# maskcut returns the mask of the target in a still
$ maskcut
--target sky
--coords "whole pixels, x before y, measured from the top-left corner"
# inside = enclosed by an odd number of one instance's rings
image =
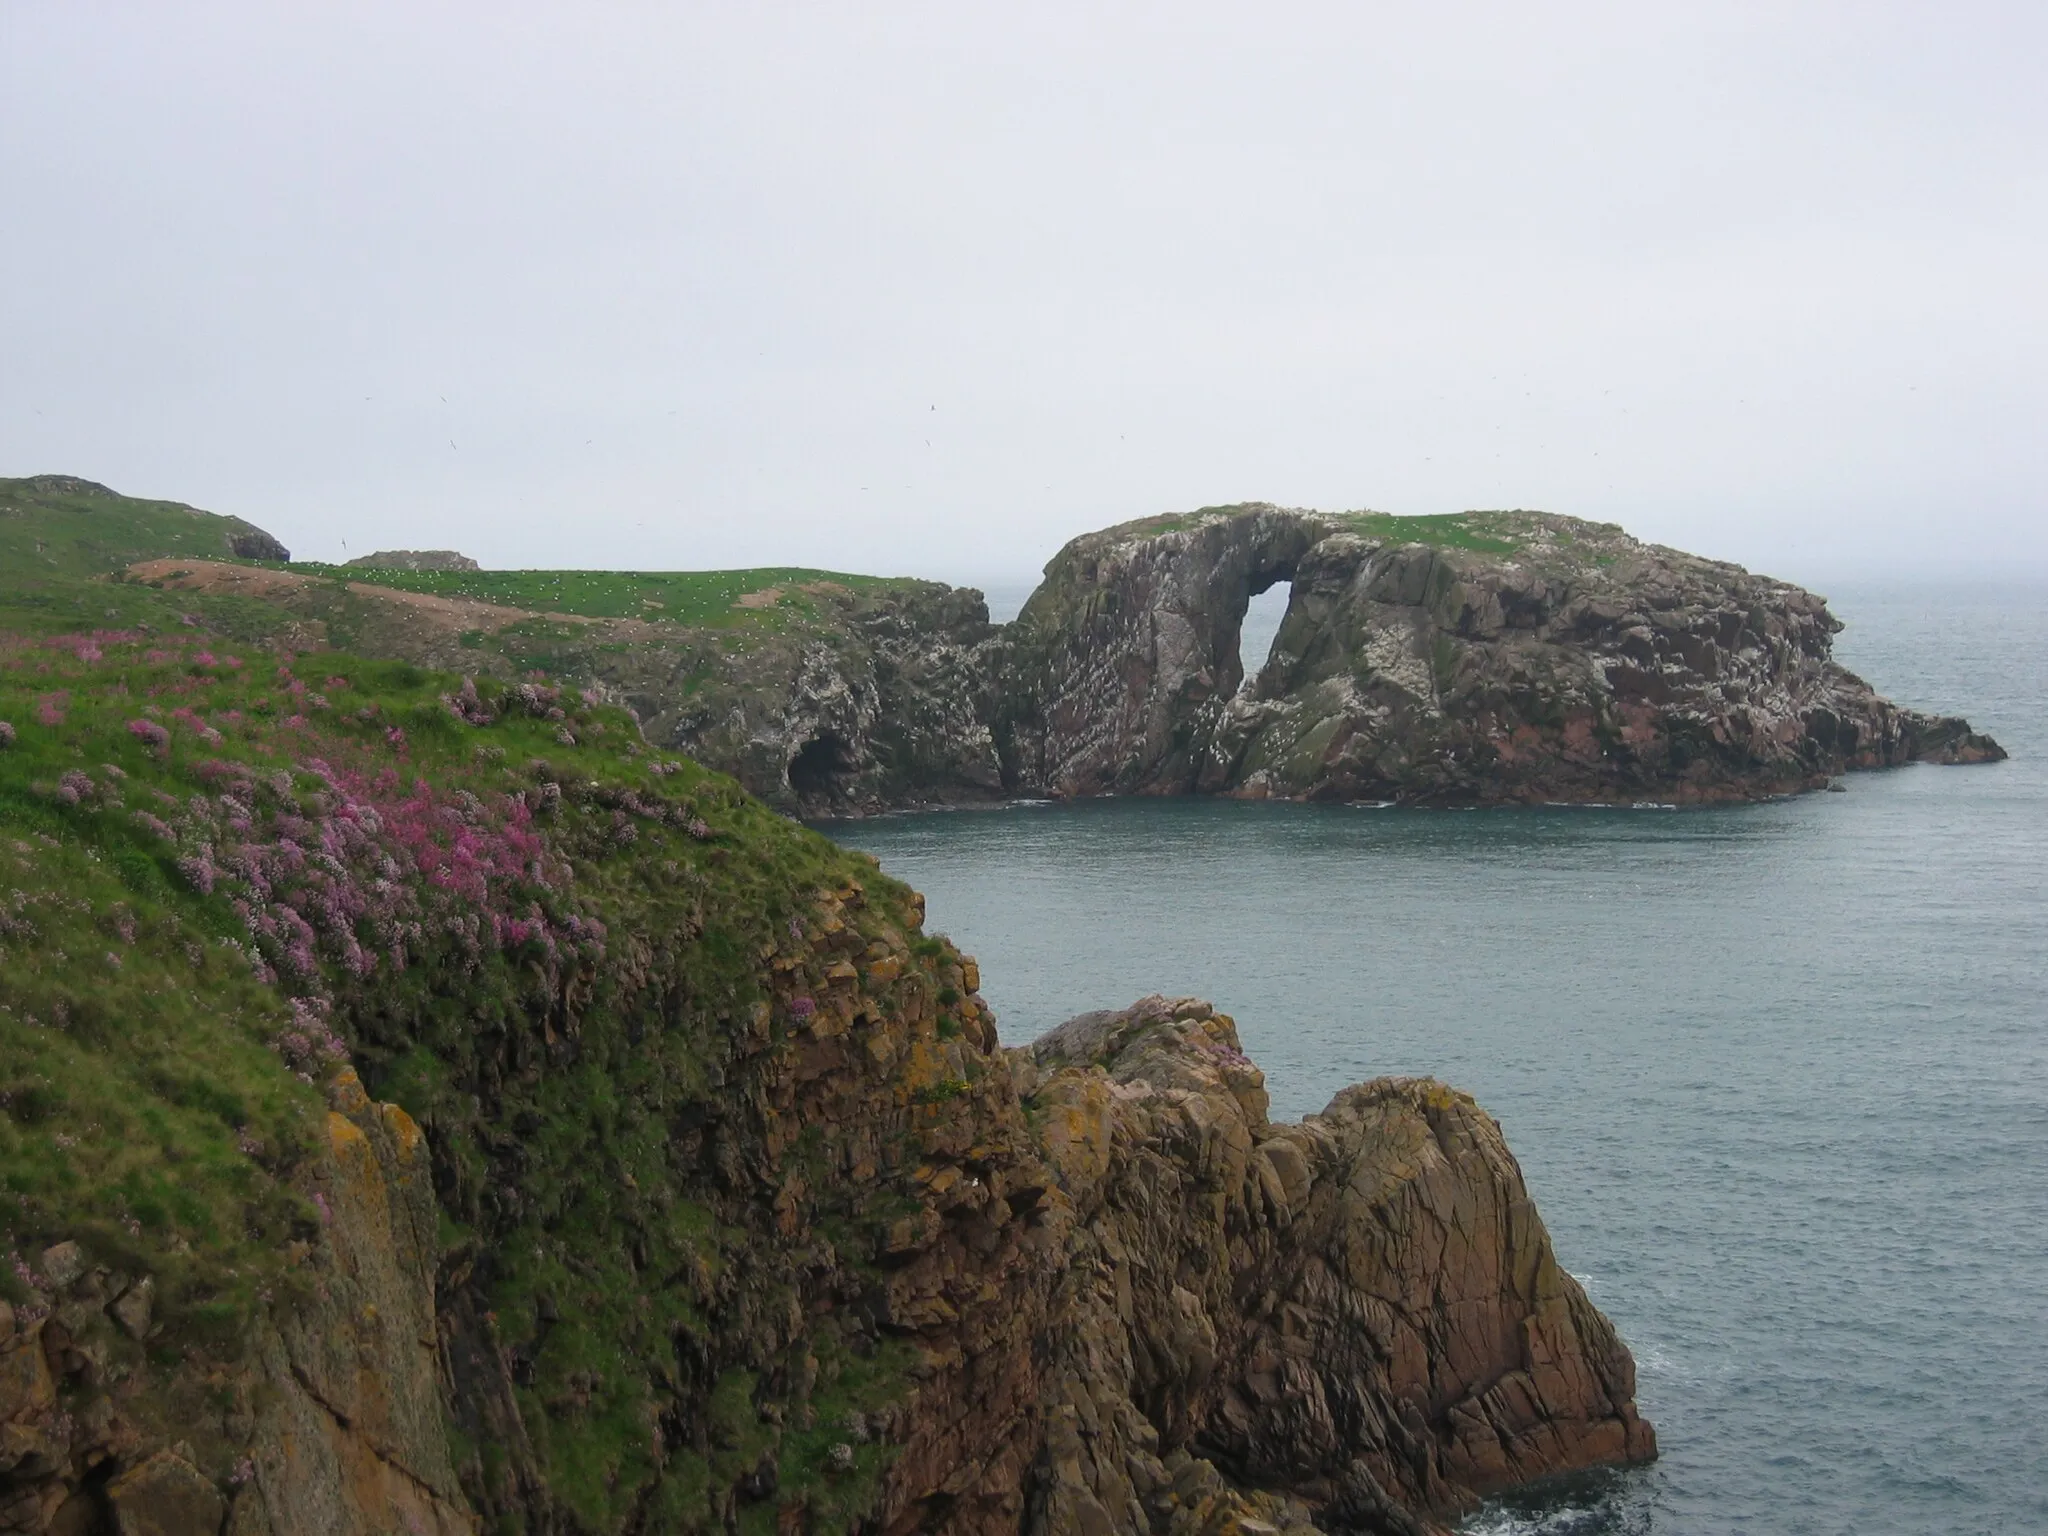
[[[2048,89],[2048,6],[1986,3],[1438,4],[845,4],[196,3],[0,0],[0,474],[67,473],[252,519],[310,559],[395,547],[457,547],[490,565],[685,568],[789,563],[1000,585],[1028,579],[1067,537],[1127,518],[1239,500],[1414,513],[1529,506],[1586,517],[1796,580],[2048,573]]]

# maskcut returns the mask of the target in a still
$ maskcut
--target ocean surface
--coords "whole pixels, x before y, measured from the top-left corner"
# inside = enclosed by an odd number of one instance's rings
[[[883,818],[827,828],[927,893],[929,924],[977,955],[1004,1040],[1017,1044],[1075,1013],[1157,992],[1204,995],[1234,1015],[1282,1118],[1319,1110],[1343,1084],[1381,1074],[1434,1074],[1472,1092],[1503,1124],[1564,1262],[1615,1321],[1640,1362],[1639,1401],[1664,1447],[1655,1467],[1548,1487],[1482,1512],[1469,1528],[1492,1535],[2048,1532],[2048,589],[1837,588],[1841,658],[1903,704],[1964,713],[2014,753],[2006,765],[1852,775],[1846,792],[1736,809],[1427,811],[1132,800]]]

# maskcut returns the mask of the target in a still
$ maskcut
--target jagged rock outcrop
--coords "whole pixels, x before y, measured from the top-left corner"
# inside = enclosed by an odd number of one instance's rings
[[[426,1536],[470,1536],[477,1530],[452,1467],[443,1413],[434,1285],[438,1216],[421,1132],[399,1107],[372,1102],[346,1069],[334,1080],[321,1154],[300,1174],[324,1224],[297,1259],[302,1291],[256,1318],[248,1368],[236,1371],[152,1361],[154,1278],[112,1271],[71,1241],[50,1245],[26,1271],[39,1300],[18,1309],[0,1300],[0,1532],[229,1536],[375,1536],[398,1529]]]
[[[344,562],[344,568],[362,568],[413,571],[470,572],[481,569],[477,561],[456,551],[445,550],[399,550],[379,551]]]
[[[1634,1410],[1634,1363],[1608,1323],[1559,1265],[1498,1128],[1469,1098],[1433,1081],[1385,1079],[1344,1090],[1324,1112],[1291,1126],[1269,1124],[1262,1076],[1241,1051],[1233,1023],[1202,1002],[1152,997],[1120,1012],[1082,1015],[1015,1054],[1020,1085],[1068,1203],[1061,1274],[1049,1309],[1042,1449],[1026,1528],[1035,1533],[1269,1531],[1275,1529],[1418,1533],[1475,1505],[1478,1496],[1566,1468],[1644,1461],[1655,1455],[1654,1434]]]
[[[1899,709],[1830,658],[1838,623],[1818,596],[1734,566],[1639,542],[1615,526],[1519,511],[1421,519],[1297,512],[1258,505],[1134,523],[1075,541],[1055,560],[1018,622],[1009,677],[1006,762],[1049,794],[1201,792],[1436,803],[1741,799],[1817,787],[1843,771],[1918,762],[1983,762],[2005,753],[1961,720]],[[1266,666],[1242,689],[1236,639],[1248,597],[1282,578],[1293,582],[1288,610]]]

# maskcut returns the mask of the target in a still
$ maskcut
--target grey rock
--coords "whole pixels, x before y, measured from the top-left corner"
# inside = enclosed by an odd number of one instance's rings
[[[1059,553],[1013,628],[1001,690],[1005,754],[1020,783],[1050,794],[1195,793],[1428,803],[1706,801],[1762,797],[1824,786],[1831,774],[1915,762],[1994,762],[2005,753],[1962,720],[1901,710],[1831,659],[1831,638],[1842,627],[1818,596],[1737,567],[1637,541],[1615,526],[1539,513],[1479,513],[1429,522],[1250,505],[1133,523],[1075,540]],[[1286,579],[1291,597],[1270,658],[1247,684],[1238,657],[1240,625],[1251,596]]]
[[[466,572],[478,571],[480,567],[477,561],[454,550],[392,550],[380,551],[345,562],[345,569],[369,568],[388,570]]]
[[[64,1241],[46,1248],[40,1256],[39,1266],[54,1288],[66,1288],[82,1276],[86,1267],[84,1255],[78,1244],[72,1241]]]
[[[140,1340],[147,1336],[151,1322],[155,1289],[154,1277],[145,1276],[127,1289],[111,1303],[108,1309],[122,1329],[132,1338]]]

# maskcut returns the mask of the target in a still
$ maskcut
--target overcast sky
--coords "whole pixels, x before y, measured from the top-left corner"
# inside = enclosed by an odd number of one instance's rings
[[[694,567],[790,562],[995,583],[1029,576],[1072,534],[1126,518],[1236,499],[1420,513],[1520,505],[1621,522],[1640,534],[1813,582],[1874,572],[2048,569],[2048,7],[2030,4],[1100,4],[200,4],[0,0],[0,474],[64,471],[254,519],[306,557],[450,544],[495,565]]]

